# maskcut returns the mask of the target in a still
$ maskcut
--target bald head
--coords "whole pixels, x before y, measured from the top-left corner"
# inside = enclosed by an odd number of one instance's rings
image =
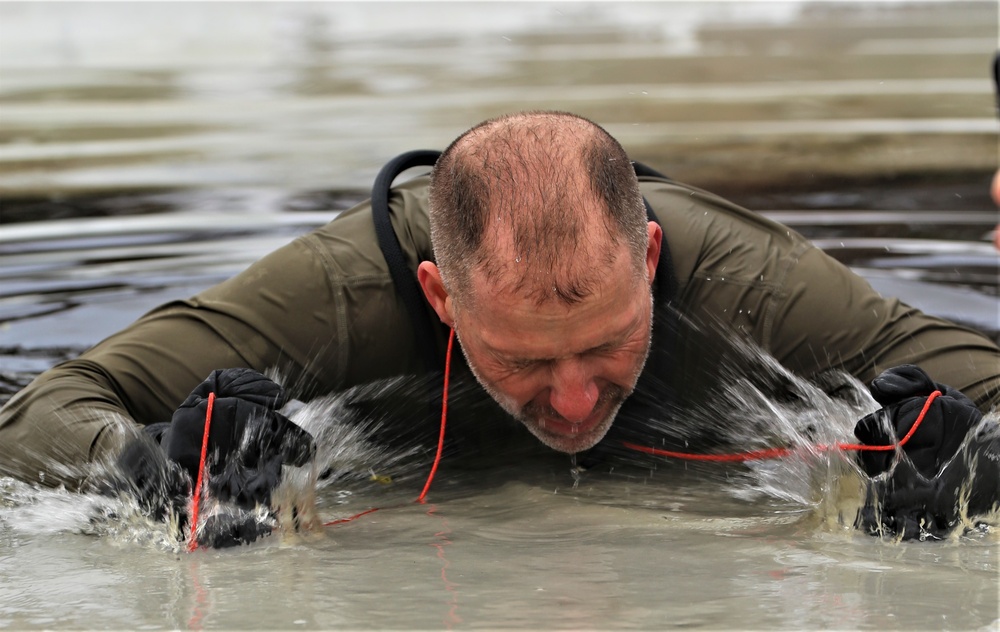
[[[485,121],[459,137],[439,159],[432,174],[430,219],[432,240],[441,276],[456,302],[471,302],[475,298],[472,287],[482,281],[541,303],[556,301],[571,304],[589,296],[598,275],[619,257],[630,257],[641,280],[647,242],[646,215],[633,168],[621,146],[599,126],[581,117],[561,112],[527,112]]]

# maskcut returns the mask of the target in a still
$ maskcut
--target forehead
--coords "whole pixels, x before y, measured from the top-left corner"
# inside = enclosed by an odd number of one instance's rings
[[[590,270],[590,293],[572,304],[556,299],[538,302],[536,294],[511,284],[492,282],[480,274],[472,277],[473,301],[461,325],[474,329],[478,338],[497,353],[521,357],[555,357],[604,345],[634,328],[649,310],[649,288],[639,276],[626,253],[615,257],[605,266]]]
[[[555,236],[550,231],[545,238],[519,239],[502,230],[487,244],[480,248],[480,258],[467,269],[472,293],[476,300],[512,302],[526,300],[541,308],[550,303],[573,305],[593,295],[606,294],[615,286],[635,280],[636,276],[629,247],[605,232],[591,229],[583,232],[565,233]]]
[[[512,211],[491,213],[479,250],[477,261],[469,269],[469,277],[478,294],[496,297],[505,293],[531,298],[540,304],[561,298],[571,303],[598,290],[601,279],[631,272],[617,268],[618,261],[632,256],[628,246],[608,224],[606,214],[593,203],[579,203],[572,209],[539,209],[533,212],[524,208]]]

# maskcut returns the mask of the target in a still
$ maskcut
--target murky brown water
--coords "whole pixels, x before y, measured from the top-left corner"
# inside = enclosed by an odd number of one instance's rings
[[[988,241],[998,218],[986,190],[997,159],[997,122],[988,66],[998,41],[996,3],[642,3],[108,4],[0,3],[0,387],[4,398],[54,362],[76,354],[153,306],[219,281],[361,198],[382,163],[406,149],[442,146],[484,117],[515,109],[560,108],[591,116],[621,139],[633,156],[681,179],[718,191],[795,227],[867,277],[878,289],[999,336],[997,254]],[[891,544],[850,529],[852,480],[835,461],[780,466],[775,473],[675,465],[585,475],[576,487],[565,457],[539,456],[473,472],[446,464],[434,485],[431,505],[404,504],[306,537],[274,537],[243,549],[185,554],[167,547],[156,525],[93,526],[91,499],[0,480],[0,627],[23,628],[548,629],[777,628],[977,629],[999,624],[997,531],[936,543]],[[322,490],[319,509],[328,518],[412,499],[424,472],[419,469],[388,488],[364,482]]]

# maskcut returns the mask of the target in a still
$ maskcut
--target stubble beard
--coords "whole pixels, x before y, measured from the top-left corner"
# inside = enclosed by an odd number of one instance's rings
[[[610,429],[623,403],[631,393],[617,385],[611,385],[601,392],[594,408],[596,411],[606,407],[607,413],[590,429],[581,433],[569,435],[552,432],[546,428],[546,418],[562,419],[560,415],[549,406],[535,404],[530,402],[518,411],[507,411],[524,425],[537,438],[549,448],[569,454],[580,452],[590,449],[602,440]]]

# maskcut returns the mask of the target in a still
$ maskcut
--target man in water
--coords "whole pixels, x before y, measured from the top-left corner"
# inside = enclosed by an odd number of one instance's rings
[[[416,276],[425,301],[418,309],[444,325],[415,333],[408,304],[401,300],[377,238],[368,202],[257,262],[241,274],[194,297],[164,305],[77,358],[43,373],[0,412],[0,473],[51,483],[77,483],[84,465],[119,450],[121,430],[167,421],[187,394],[213,370],[224,367],[279,368],[301,399],[392,376],[429,372],[421,347],[426,341],[440,353],[453,326],[468,368],[487,394],[550,448],[567,453],[584,452],[601,442],[641,381],[670,385],[701,360],[702,350],[657,325],[672,310],[695,322],[710,323],[756,343],[794,373],[809,379],[837,369],[868,383],[886,369],[906,364],[920,365],[933,379],[965,393],[982,412],[1000,404],[1000,351],[986,336],[878,295],[865,281],[787,228],[696,188],[653,176],[637,178],[623,147],[595,123],[563,112],[517,113],[482,123],[457,139],[436,163],[431,178],[419,177],[396,188],[390,200],[392,226],[409,275]]]

